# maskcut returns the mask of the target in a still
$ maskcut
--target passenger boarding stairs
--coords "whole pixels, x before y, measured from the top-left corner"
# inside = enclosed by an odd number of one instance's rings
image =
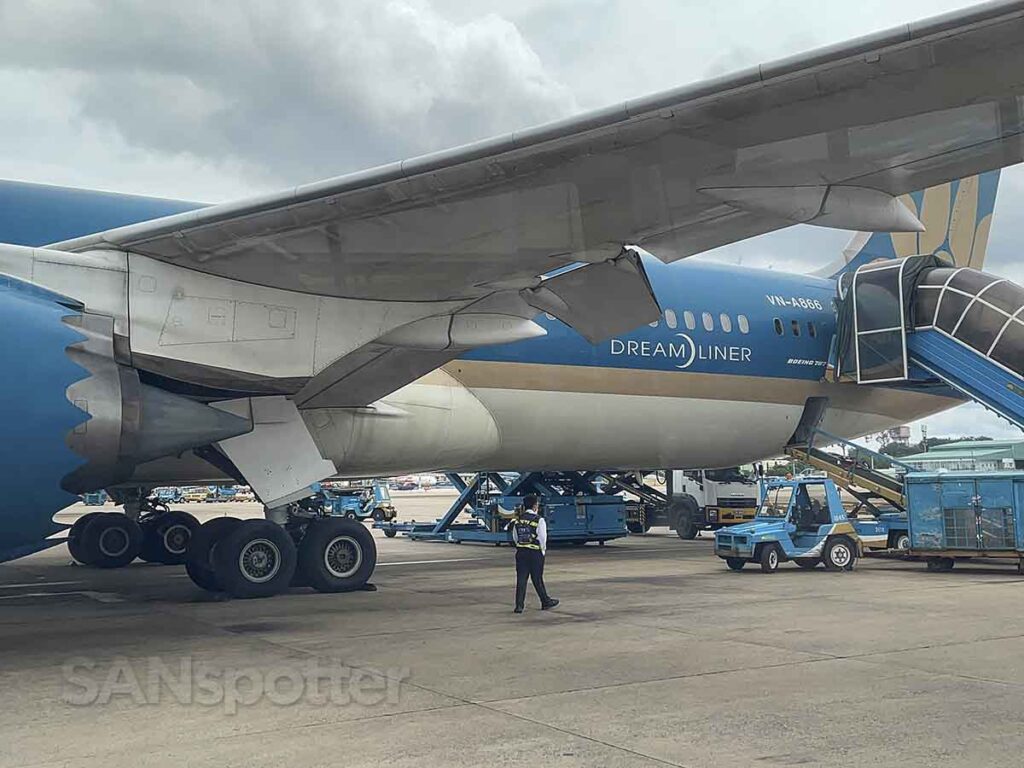
[[[840,315],[836,361],[838,378],[863,384],[911,387],[944,384],[1024,429],[1024,287],[971,268],[950,267],[932,257],[919,257],[871,263],[844,277],[840,287]]]

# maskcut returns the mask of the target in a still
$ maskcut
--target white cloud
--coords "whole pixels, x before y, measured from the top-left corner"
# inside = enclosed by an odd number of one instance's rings
[[[343,3],[295,3],[230,0],[161,4],[114,1],[66,4],[58,14],[49,2],[8,3],[0,6],[0,77],[35,79],[39,104],[0,105],[3,122],[42,121],[51,111],[62,113],[47,133],[64,136],[61,144],[110,156],[137,171],[141,182],[154,159],[172,172],[190,167],[218,170],[230,176],[239,191],[310,181],[420,154],[563,116],[578,110],[572,91],[552,77],[514,24],[493,13],[454,23],[420,0],[347,0]],[[217,199],[197,183],[188,198]],[[108,174],[100,173],[93,185],[110,186]]]
[[[921,428],[925,425],[929,437],[987,436],[997,439],[1024,439],[1024,432],[1012,424],[975,403],[968,403],[948,411],[912,423],[913,439],[918,441],[921,436]]]

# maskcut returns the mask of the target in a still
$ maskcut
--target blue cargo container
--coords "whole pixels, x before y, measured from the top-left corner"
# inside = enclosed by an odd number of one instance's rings
[[[946,473],[910,473],[905,478],[905,484],[909,523],[911,554],[924,557],[932,570],[950,570],[956,560],[971,558],[999,558],[1013,561],[1024,571],[1024,472],[950,472]]]

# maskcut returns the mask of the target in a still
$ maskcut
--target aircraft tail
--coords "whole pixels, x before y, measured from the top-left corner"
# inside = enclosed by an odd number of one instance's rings
[[[954,181],[900,197],[901,201],[925,224],[925,231],[918,233],[857,233],[844,251],[840,260],[821,270],[818,274],[835,278],[864,264],[881,259],[891,259],[920,254],[945,256],[960,266],[981,269],[984,263],[1001,171],[996,170]]]

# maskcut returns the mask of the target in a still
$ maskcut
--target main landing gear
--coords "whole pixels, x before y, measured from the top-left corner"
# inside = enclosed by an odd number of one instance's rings
[[[376,564],[376,547],[370,532],[362,523],[346,518],[326,516],[313,505],[300,503],[288,507],[287,522],[283,525],[264,519],[242,520],[231,518],[217,518],[202,525],[192,540],[186,561],[186,570],[196,585],[209,591],[222,591],[239,598],[266,597],[281,593],[293,586],[308,586],[325,593],[341,592],[365,589]]]
[[[190,540],[200,526],[198,520],[188,513],[169,510],[166,505],[147,499],[124,502],[125,512],[92,512],[81,517],[70,528],[67,542],[71,556],[80,564],[109,569],[126,566],[137,558],[150,562],[172,565],[185,563]]]
[[[137,558],[150,562],[172,565],[184,564],[192,581],[202,589],[248,598],[273,596],[295,586],[307,586],[324,593],[372,589],[368,582],[376,566],[377,553],[372,534],[361,521],[326,514],[322,503],[313,497],[274,511],[274,519],[215,518],[201,525],[195,517],[138,494],[121,499],[125,512],[91,512],[78,519],[69,531],[67,543],[72,557],[80,564],[106,569],[124,567]]]

